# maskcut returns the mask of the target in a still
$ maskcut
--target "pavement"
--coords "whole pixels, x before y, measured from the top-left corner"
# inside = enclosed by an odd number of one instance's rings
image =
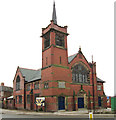
[[[22,114],[29,115],[27,114],[32,115],[71,115],[84,114],[88,114],[88,113],[87,109],[86,111],[65,111],[51,112],[41,112],[43,111],[38,112],[34,111],[20,110],[11,110],[7,109],[4,109],[0,110],[2,114],[8,114],[6,113],[11,114],[19,114],[17,115]]]

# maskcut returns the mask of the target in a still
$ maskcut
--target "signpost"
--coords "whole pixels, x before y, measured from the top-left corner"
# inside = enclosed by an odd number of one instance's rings
[[[38,110],[43,111],[42,107],[45,106],[45,97],[36,97],[36,112],[39,106],[41,109]],[[46,110],[45,108],[44,111]]]

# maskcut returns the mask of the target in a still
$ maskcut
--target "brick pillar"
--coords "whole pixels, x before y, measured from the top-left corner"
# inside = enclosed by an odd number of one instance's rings
[[[4,82],[3,83],[2,81],[1,86],[4,86]]]

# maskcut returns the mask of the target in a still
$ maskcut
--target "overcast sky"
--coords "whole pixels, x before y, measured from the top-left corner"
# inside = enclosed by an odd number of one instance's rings
[[[96,63],[97,69],[97,76],[107,82],[104,84],[104,88],[106,95],[114,95],[114,0],[55,0],[56,4],[57,21],[58,25],[63,26],[68,25],[68,33],[70,34],[68,37],[68,55],[76,54],[78,51],[80,45],[83,53],[89,62],[91,62],[91,57],[93,54],[93,58]],[[42,64],[42,42],[41,38],[42,28],[46,27],[50,22],[52,18],[53,4],[53,0],[1,0],[0,3],[0,82],[4,82],[6,86],[13,86],[13,80],[16,72],[17,66],[26,68],[37,69],[41,68]]]

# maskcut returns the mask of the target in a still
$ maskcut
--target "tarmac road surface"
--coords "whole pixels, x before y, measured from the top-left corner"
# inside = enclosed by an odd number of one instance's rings
[[[89,114],[85,113],[87,114],[83,113],[79,114],[78,112],[62,112],[48,113],[50,112],[44,113],[44,112],[42,113],[26,111],[10,110],[2,110],[2,112],[0,112],[1,113],[0,115],[2,119],[3,120],[89,120]],[[114,117],[114,114],[95,114],[93,115],[94,119],[92,120],[116,120]]]
[[[20,114],[10,114],[6,113],[8,114],[2,114],[2,120],[89,120],[89,118],[87,114],[77,115],[34,115]],[[98,115],[94,115],[94,120],[115,120],[114,117],[114,115],[106,115],[108,116],[104,115],[99,114],[101,115],[96,114]]]

